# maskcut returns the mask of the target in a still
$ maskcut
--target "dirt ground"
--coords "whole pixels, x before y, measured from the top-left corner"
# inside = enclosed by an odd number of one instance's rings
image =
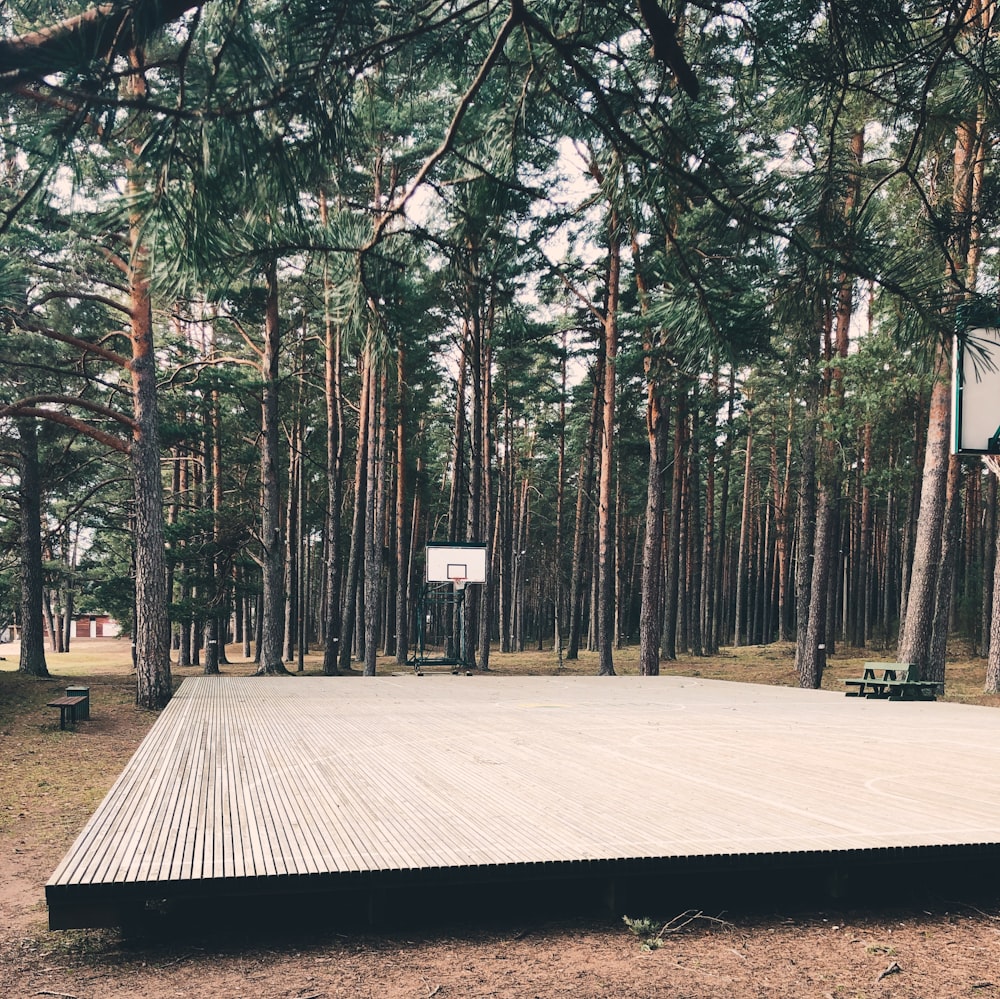
[[[155,718],[134,708],[132,680],[122,671],[94,672],[88,665],[47,682],[0,671],[0,996],[93,999],[192,997],[275,999],[506,997],[668,997],[682,999],[758,997],[874,997],[890,999],[1000,995],[1000,891],[985,900],[939,899],[915,908],[851,911],[826,908],[805,911],[738,914],[726,911],[633,913],[634,929],[617,917],[541,921],[528,912],[507,923],[450,923],[375,935],[367,927],[331,929],[306,918],[262,918],[262,925],[134,934],[123,930],[48,931],[43,885]],[[95,706],[91,721],[60,733],[55,712],[43,706],[67,682],[88,682]],[[996,871],[984,872],[984,882],[996,882]]]

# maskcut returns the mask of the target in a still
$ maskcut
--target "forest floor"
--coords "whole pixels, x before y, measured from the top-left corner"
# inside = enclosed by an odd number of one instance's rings
[[[632,929],[619,919],[586,917],[474,923],[468,920],[385,933],[274,920],[258,927],[219,926],[137,936],[116,930],[48,931],[43,885],[156,718],[136,708],[126,641],[80,640],[69,654],[48,656],[52,680],[37,680],[16,674],[17,649],[0,645],[0,650],[0,765],[0,995],[14,999],[38,996],[89,999],[190,997],[277,999],[507,997],[668,997],[682,999],[761,997],[878,997],[882,999],[1000,996],[1000,890],[991,871],[984,898],[940,899],[891,908],[633,913]],[[669,672],[785,685],[795,682],[790,648],[770,645],[672,664]],[[68,682],[89,684],[95,709],[89,722],[62,733],[52,710],[43,705]],[[948,668],[948,698],[1000,707],[1000,699],[982,696],[984,664],[975,660],[955,660]],[[497,673],[556,673],[552,653],[533,652],[492,658]],[[830,663],[825,686],[841,690],[840,677],[855,674],[865,658],[893,658],[851,650]],[[626,651],[618,659],[619,672],[634,672],[634,660]],[[594,672],[594,661],[586,657],[567,672]],[[232,674],[252,672],[249,663],[224,666]],[[317,659],[306,658],[305,672],[318,672]],[[199,670],[175,669],[178,678]]]

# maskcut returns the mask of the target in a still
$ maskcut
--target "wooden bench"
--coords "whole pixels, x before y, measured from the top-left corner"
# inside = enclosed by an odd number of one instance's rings
[[[920,679],[920,668],[915,664],[867,662],[861,678],[848,678],[843,681],[848,688],[846,696],[903,700],[936,700],[937,691],[944,686],[938,681],[924,681]]]
[[[60,730],[65,729],[67,717],[71,725],[75,725],[77,718],[77,708],[85,704],[89,699],[85,696],[63,696],[47,702],[47,706],[52,707],[58,707],[60,710]]]

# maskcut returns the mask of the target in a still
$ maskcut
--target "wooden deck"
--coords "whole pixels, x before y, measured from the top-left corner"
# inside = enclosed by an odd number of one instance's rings
[[[499,880],[572,876],[587,871],[654,871],[657,864],[725,863],[825,856],[908,855],[1000,851],[1000,711],[942,703],[861,701],[833,693],[666,677],[470,677],[446,675],[374,678],[188,678],[53,874],[46,889],[51,927],[118,925],[130,908],[183,898],[338,892],[404,879]]]

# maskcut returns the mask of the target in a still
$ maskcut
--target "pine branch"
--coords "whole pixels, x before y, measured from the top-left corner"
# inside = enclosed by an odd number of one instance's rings
[[[0,41],[0,90],[10,90],[26,80],[39,79],[48,74],[84,66],[95,60],[108,61],[149,39],[156,31],[179,18],[190,9],[203,5],[192,0],[138,0],[128,4],[117,2],[100,4],[80,14],[38,31]]]
[[[100,403],[93,402],[79,397],[54,394],[47,394],[28,397],[11,404],[6,408],[20,411],[27,407],[32,408],[44,404],[59,404],[77,407],[89,412],[111,419],[134,431],[138,429],[138,425],[135,420]],[[0,409],[0,415],[15,415]]]
[[[128,442],[61,411],[14,404],[0,409],[0,417],[31,417],[61,424],[77,431],[123,454],[130,454]],[[115,416],[111,410],[107,410],[107,415]]]
[[[46,337],[78,348],[87,355],[96,355],[111,363],[123,368],[128,368],[130,362],[124,356],[108,349],[68,334],[64,334],[41,323],[32,321],[29,317],[17,314],[14,318],[14,324],[19,328],[29,332],[37,333]]]
[[[511,0],[511,9],[473,81],[459,102],[442,142],[424,162],[414,179],[396,204],[380,216],[370,242],[363,248],[363,252],[374,248],[380,240],[388,221],[401,213],[418,188],[423,184],[432,170],[452,149],[460,126],[476,95],[487,79],[492,69],[499,59],[509,37],[524,18],[523,0]]]
[[[74,300],[87,301],[102,304],[127,316],[131,316],[131,311],[127,306],[106,296],[93,293],[89,294],[76,290],[72,291],[50,291],[36,300],[33,304],[35,308],[52,300]]]
[[[677,26],[655,0],[637,0],[640,12],[650,34],[653,43],[652,52],[653,57],[662,62],[674,73],[678,83],[690,97],[697,98],[700,88],[699,83],[684,54],[677,40]]]

